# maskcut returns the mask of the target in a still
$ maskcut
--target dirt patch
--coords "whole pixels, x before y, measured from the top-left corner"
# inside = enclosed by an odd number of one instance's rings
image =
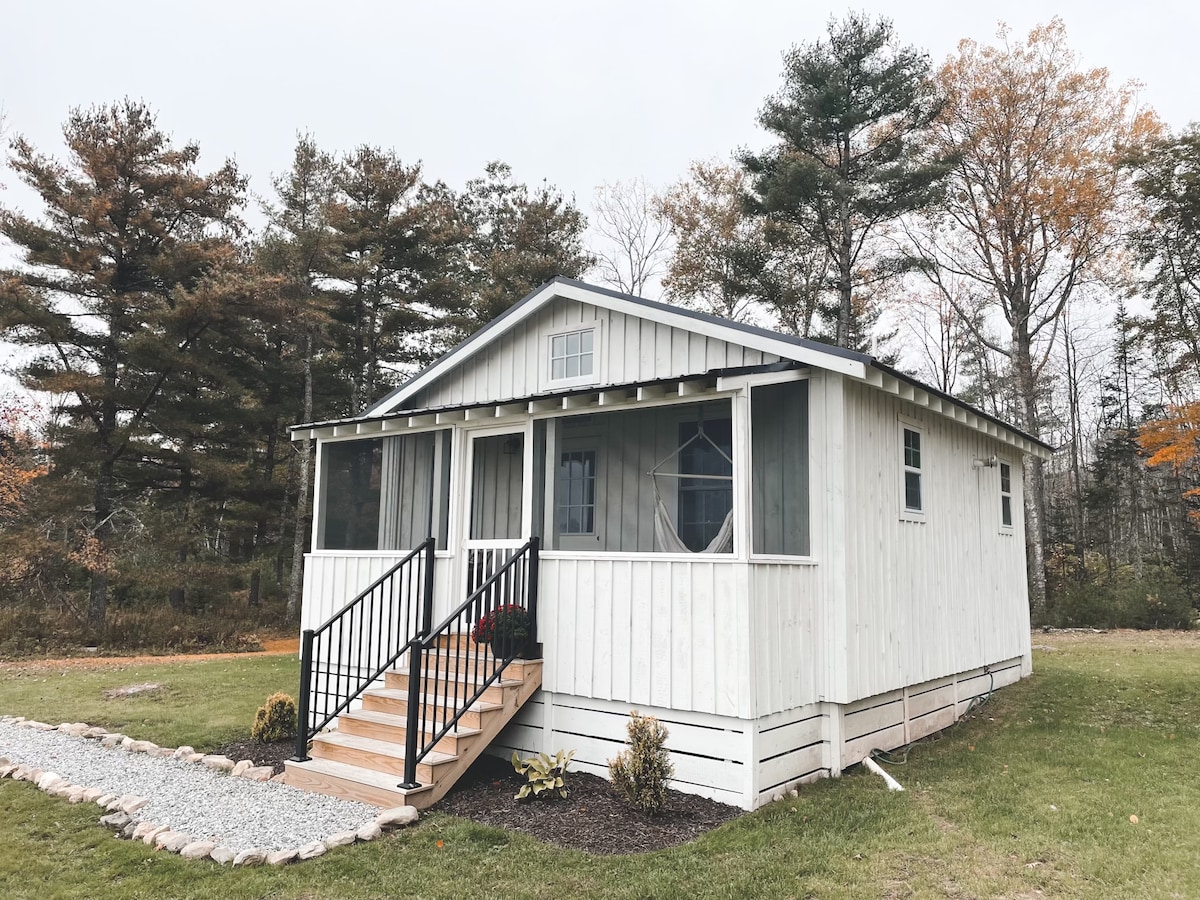
[[[1063,630],[1053,629],[1046,631],[1035,629],[1033,633],[1033,643],[1040,645],[1038,649],[1058,649],[1074,646],[1087,645],[1131,651],[1143,650],[1148,651],[1170,649],[1200,649],[1200,631],[1113,629],[1108,630],[1080,629]]]
[[[119,656],[100,657],[83,656],[49,659],[22,659],[4,662],[3,666],[5,674],[43,674],[49,671],[104,669],[117,669],[133,665],[158,664],[269,656],[298,655],[299,638],[282,638],[261,641],[263,649],[258,651],[193,654]]]
[[[253,761],[256,766],[273,766],[273,774],[278,774],[284,770],[284,761],[295,756],[295,741],[263,743],[249,739],[227,743],[217,748],[212,753],[225,756],[236,762],[247,759]]]
[[[606,780],[590,774],[567,771],[568,799],[517,801],[513,798],[523,782],[507,761],[484,755],[467,771],[451,792],[431,810],[462,817],[484,824],[519,831],[558,846],[606,855],[653,851],[685,843],[742,814],[743,810],[706,799],[673,791],[669,793],[666,811],[654,817],[639,813],[618,796]]]
[[[147,694],[158,693],[164,686],[159,682],[145,682],[143,683],[130,685],[119,688],[109,689],[102,691],[102,696],[107,700],[122,699]]]

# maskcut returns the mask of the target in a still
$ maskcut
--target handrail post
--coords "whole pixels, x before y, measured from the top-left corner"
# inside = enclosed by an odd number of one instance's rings
[[[530,644],[535,646],[538,642],[538,617],[537,613],[539,564],[539,557],[540,537],[532,536],[529,541],[529,561],[527,574],[528,582],[528,599],[527,603],[530,622]]]
[[[309,758],[307,750],[309,733],[310,699],[312,680],[314,629],[306,629],[302,631],[301,649],[301,675],[297,722],[296,751],[293,761],[302,762]]]
[[[410,642],[408,650],[410,656],[409,665],[405,750],[404,773],[404,780],[398,787],[407,790],[413,790],[420,786],[416,778],[418,747],[418,729],[420,725],[420,708],[422,700],[421,683],[422,651],[422,639],[416,639]]]
[[[427,637],[432,626],[435,562],[435,540],[432,536],[427,539],[425,549],[425,566],[422,603],[422,617],[420,633],[422,637]]]

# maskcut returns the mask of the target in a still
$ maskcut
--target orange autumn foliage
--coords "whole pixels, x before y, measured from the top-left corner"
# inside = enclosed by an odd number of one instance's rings
[[[27,413],[13,401],[0,398],[0,525],[17,517],[23,512],[30,487],[34,480],[46,471],[31,461],[33,441],[25,425]]]
[[[1171,407],[1164,418],[1148,422],[1139,429],[1137,440],[1141,449],[1147,456],[1147,466],[1169,466],[1178,475],[1183,475],[1190,469],[1197,469],[1200,462],[1200,400]],[[1192,499],[1200,498],[1200,487],[1184,490],[1183,497]],[[1200,510],[1189,510],[1188,515],[1192,521],[1200,524]]]

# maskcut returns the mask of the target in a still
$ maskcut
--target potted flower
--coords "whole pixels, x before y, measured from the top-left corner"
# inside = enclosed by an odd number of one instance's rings
[[[499,659],[507,659],[518,655],[525,648],[530,636],[530,623],[528,611],[518,604],[504,604],[487,613],[479,619],[472,631],[472,639],[478,644],[489,644],[493,655]]]

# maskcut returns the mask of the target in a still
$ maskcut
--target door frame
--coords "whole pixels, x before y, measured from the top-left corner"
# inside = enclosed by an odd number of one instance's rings
[[[455,605],[466,598],[472,550],[492,548],[517,548],[524,544],[532,533],[533,512],[532,507],[534,468],[533,437],[533,421],[527,417],[523,422],[504,425],[465,425],[456,430],[461,434],[458,471],[461,486],[457,506],[459,526],[455,546],[461,558],[460,563],[456,566]],[[475,486],[474,469],[476,440],[497,435],[522,435],[521,536],[515,539],[499,540],[470,539],[472,520],[472,503]]]

